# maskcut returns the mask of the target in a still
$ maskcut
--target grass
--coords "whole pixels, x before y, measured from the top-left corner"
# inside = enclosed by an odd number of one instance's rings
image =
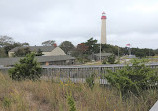
[[[87,84],[81,84],[83,83],[77,84],[71,83],[70,81],[63,83],[64,82],[55,83],[51,81],[43,81],[45,80],[37,81],[26,80],[24,81],[14,81],[10,79],[7,75],[0,74],[0,111],[54,111],[69,111],[71,106],[69,104],[68,98],[71,94],[71,102],[73,103],[73,107],[74,107],[79,111],[148,111],[158,99],[158,92],[155,90],[150,90],[143,92],[142,96],[138,97],[133,96],[135,95],[130,94],[131,96],[127,99],[121,99],[119,93],[117,90],[109,87],[105,87],[98,85],[100,84],[95,84],[94,88],[93,89],[89,88]]]
[[[98,61],[94,62],[88,62],[84,64],[81,65],[102,65],[102,62]]]

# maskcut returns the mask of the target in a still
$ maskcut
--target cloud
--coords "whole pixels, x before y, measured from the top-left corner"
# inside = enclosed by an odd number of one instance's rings
[[[0,35],[7,35],[13,37],[16,41],[23,42],[28,42],[32,45],[41,45],[42,42],[46,40],[55,40],[59,45],[63,40],[68,40],[72,42],[76,45],[87,40],[91,37],[93,37],[99,41],[100,41],[101,23],[101,15],[102,11],[105,11],[107,15],[107,35],[109,43],[116,45],[124,46],[124,44],[132,42],[133,47],[147,47],[156,48],[156,41],[158,40],[157,36],[158,22],[157,23],[158,15],[157,16],[158,8],[157,9],[158,2],[155,0],[147,1],[149,0],[134,0],[130,1],[124,0],[119,1],[117,0],[71,0],[25,0],[0,0],[0,11],[1,15],[0,20],[0,28],[1,32]]]

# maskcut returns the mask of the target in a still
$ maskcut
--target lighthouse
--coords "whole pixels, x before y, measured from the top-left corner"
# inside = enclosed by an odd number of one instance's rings
[[[106,34],[106,17],[107,19],[105,12],[103,12],[101,18],[102,23],[101,24],[101,44],[106,44],[107,43]]]

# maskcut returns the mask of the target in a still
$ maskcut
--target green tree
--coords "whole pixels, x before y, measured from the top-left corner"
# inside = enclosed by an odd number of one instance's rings
[[[42,56],[43,54],[41,50],[42,49],[38,49],[37,54],[36,52],[36,56]]]
[[[107,61],[109,64],[115,64],[115,55],[113,54],[110,56],[108,56]]]
[[[89,41],[88,39],[86,43],[85,41],[85,45],[88,47],[87,54],[98,53],[99,51],[99,45],[97,44],[97,40],[92,38],[89,39]]]
[[[22,48],[24,47],[20,48],[16,51],[14,56],[18,57],[22,57],[27,55],[27,54],[31,53],[30,48],[28,47]]]
[[[9,70],[9,74],[12,79],[15,80],[23,80],[28,79],[35,80],[39,78],[40,78],[41,74],[41,70],[42,70],[39,63],[38,63],[36,59],[35,61],[35,54],[33,53],[26,55],[26,57],[25,57],[18,62],[20,62],[19,64],[15,64],[15,66]]]
[[[128,65],[121,69],[116,71],[108,70],[108,74],[105,75],[106,78],[111,85],[115,87],[119,90],[121,95],[126,95],[129,93],[127,92],[131,92],[136,95],[142,94],[141,93],[142,91],[152,87],[157,87],[158,80],[158,76],[156,72],[152,69],[149,67],[145,66],[145,64],[144,63],[140,61],[134,60],[132,66],[128,66]]]
[[[54,40],[48,40],[41,43],[43,44],[41,45],[46,46],[56,46],[56,44]]]
[[[103,60],[102,64],[116,64],[115,59],[116,58],[114,54],[113,54],[109,56]]]
[[[60,45],[59,47],[67,54],[69,50],[70,51],[71,51],[75,48],[73,44],[69,41],[63,41]]]
[[[6,45],[5,47],[4,45],[4,49],[7,56],[8,54],[8,52],[12,49],[16,47],[27,46],[29,46],[29,43],[24,43],[14,42],[14,43]]]
[[[93,89],[95,82],[94,84],[95,78],[96,75],[94,73],[89,76],[91,77],[86,78],[86,82],[91,89]]]
[[[0,36],[0,47],[3,47],[9,45],[7,44],[12,44],[14,41],[12,37],[6,36]]]
[[[0,46],[0,57],[7,57],[7,53],[6,55],[4,48],[1,48]]]

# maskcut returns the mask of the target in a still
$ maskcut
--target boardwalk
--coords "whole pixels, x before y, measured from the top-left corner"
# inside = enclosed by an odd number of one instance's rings
[[[107,80],[104,78],[103,74],[106,74],[107,70],[109,69],[113,71],[115,71],[122,68],[127,65],[117,64],[113,64],[109,65],[81,65],[75,66],[77,65],[71,66],[57,66],[51,65],[53,66],[43,66],[43,77],[48,78],[46,79],[51,79],[55,77],[58,77],[61,81],[65,81],[69,79],[70,80],[73,82],[82,82],[84,83],[86,78],[90,76],[90,75],[95,73],[99,79],[98,80],[99,83],[102,84],[107,84]],[[158,63],[154,63],[152,64],[146,64],[146,66],[148,66],[152,68],[158,68]],[[129,66],[131,66],[130,64]]]
[[[87,77],[91,76],[90,75],[95,73],[96,74],[98,78],[98,82],[101,84],[107,84],[107,82],[103,75],[104,74],[106,74],[108,68],[109,69],[113,71],[115,71],[122,68],[127,65],[117,64],[111,64],[109,65],[80,65],[66,66],[54,65],[46,66],[42,66],[43,69],[42,74],[42,78],[47,80],[50,79],[60,80],[64,82],[68,80],[72,80],[71,81],[76,83],[77,82],[82,82],[84,83]],[[151,64],[146,64],[146,66],[148,66],[152,68],[158,68],[158,63],[153,63]],[[8,72],[7,71],[10,67],[9,68],[1,67],[0,70],[4,72]],[[130,64],[129,66],[131,66]]]

